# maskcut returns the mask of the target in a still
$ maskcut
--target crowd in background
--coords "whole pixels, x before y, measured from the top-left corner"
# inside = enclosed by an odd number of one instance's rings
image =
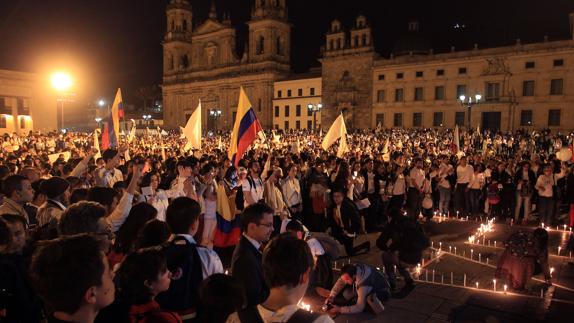
[[[148,133],[126,140],[120,148],[100,150],[92,133],[5,135],[0,139],[0,174],[2,193],[0,212],[0,318],[12,322],[65,321],[96,322],[331,322],[330,317],[301,310],[298,303],[307,292],[324,297],[329,314],[360,312],[367,308],[378,314],[396,286],[395,265],[410,289],[414,283],[407,268],[418,263],[428,243],[420,224],[442,214],[460,217],[496,217],[499,221],[527,225],[574,225],[574,168],[572,164],[572,134],[556,134],[549,131],[503,133],[468,131],[455,138],[455,132],[426,129],[380,129],[353,132],[347,136],[348,151],[340,151],[336,145],[324,151],[319,133],[298,131],[262,136],[235,166],[227,156],[228,136],[208,133],[201,149],[186,149],[186,140],[175,133]],[[382,249],[386,276],[366,264],[350,264],[342,268],[340,278],[333,277],[332,262],[339,257],[338,243],[348,257],[371,250],[368,242],[357,244],[359,235],[381,231],[376,247]],[[350,286],[356,286],[354,298],[345,295]]]

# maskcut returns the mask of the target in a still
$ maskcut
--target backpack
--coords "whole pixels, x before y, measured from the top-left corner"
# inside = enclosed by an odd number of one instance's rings
[[[331,257],[331,259],[338,259],[340,254],[339,250],[339,243],[335,240],[332,238],[328,236],[322,236],[320,237],[315,237],[316,240],[319,241],[325,252],[325,253]]]
[[[194,310],[198,302],[198,292],[200,284],[203,280],[203,276],[201,260],[196,245],[189,243],[183,236],[176,236],[164,249],[164,253],[166,257],[168,270],[172,273],[171,283],[169,289],[156,297],[156,301],[160,304],[161,308],[168,310],[179,312],[183,311]]]
[[[498,184],[494,183],[493,183],[488,186],[487,191],[487,197],[489,204],[494,205],[498,204],[501,200],[500,194],[499,193]]]

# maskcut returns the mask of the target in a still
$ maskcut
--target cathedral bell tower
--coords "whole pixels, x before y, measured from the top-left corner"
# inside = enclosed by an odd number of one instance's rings
[[[289,65],[290,60],[291,26],[287,21],[287,8],[284,0],[255,0],[255,4],[252,10],[251,19],[248,23],[249,27],[249,58],[251,62],[273,61]]]
[[[187,0],[172,0],[167,7],[166,13],[167,17],[167,26],[163,44],[164,76],[169,75],[174,73],[183,72],[191,66],[191,51],[192,19],[193,15],[191,6]]]

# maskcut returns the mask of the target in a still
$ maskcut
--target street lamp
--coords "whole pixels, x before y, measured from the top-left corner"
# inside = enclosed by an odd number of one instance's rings
[[[60,96],[58,100],[61,104],[61,112],[59,129],[64,129],[64,104],[66,91],[70,89],[73,85],[73,81],[69,74],[62,72],[57,72],[52,75],[51,80],[52,86],[58,91]]]
[[[148,128],[150,125],[150,121],[152,118],[152,116],[148,114],[149,115],[143,115],[143,119],[146,121]]]
[[[313,130],[316,130],[316,115],[322,108],[322,103],[319,103],[315,104],[309,103],[307,107],[308,107],[308,110],[313,112]]]
[[[102,118],[100,117],[96,117],[95,120],[97,122],[98,126],[99,129],[101,125],[102,124],[100,124],[102,120]]]
[[[101,98],[98,102],[98,106],[101,108],[104,107],[105,103],[106,102],[102,99]]]
[[[475,105],[479,104],[482,97],[480,94],[474,94],[474,100],[472,96],[467,97],[464,95],[460,95],[459,98],[459,102],[461,106],[462,107],[466,107],[467,109],[467,126],[469,131],[471,128],[471,108]]]
[[[218,109],[212,109],[210,110],[209,111],[209,116],[214,119],[214,130],[218,131],[217,130],[217,119],[222,116],[222,111]]]

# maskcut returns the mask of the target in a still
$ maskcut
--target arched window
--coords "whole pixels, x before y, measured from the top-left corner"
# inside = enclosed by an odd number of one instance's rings
[[[180,67],[180,68],[185,69],[187,68],[189,64],[189,60],[187,54],[181,56]]]
[[[337,39],[337,49],[341,49],[341,39],[339,39],[341,38]]]
[[[334,50],[334,41],[332,38],[329,43],[329,50]]]
[[[359,45],[359,37],[356,35],[355,34],[354,41],[354,47],[358,47]]]
[[[279,55],[283,55],[283,51],[281,37],[277,37],[276,40],[276,44],[277,54]]]
[[[174,20],[171,20],[170,23],[170,30],[168,31],[174,31],[175,27]]]
[[[363,34],[362,37],[362,46],[367,46],[367,38],[366,34]]]
[[[183,31],[187,31],[187,21],[185,18],[183,21],[182,27]]]
[[[171,54],[169,54],[168,59],[168,65],[167,63],[168,70],[173,70],[174,66],[174,62],[173,55]]]
[[[264,53],[264,50],[265,40],[263,36],[259,36],[257,43],[256,49],[256,53],[259,55]]]

